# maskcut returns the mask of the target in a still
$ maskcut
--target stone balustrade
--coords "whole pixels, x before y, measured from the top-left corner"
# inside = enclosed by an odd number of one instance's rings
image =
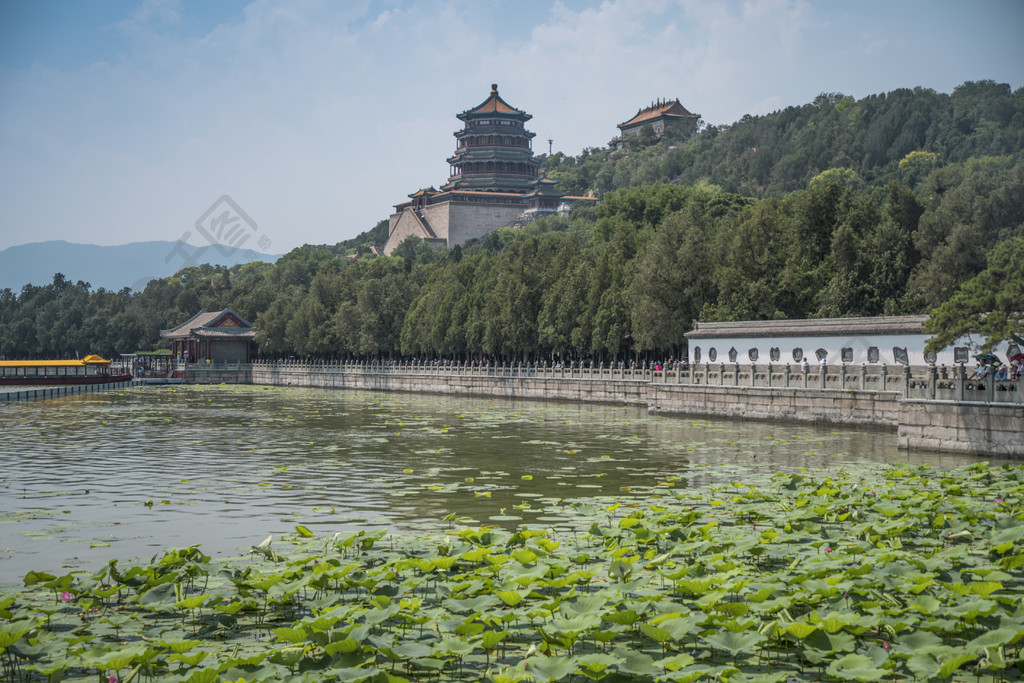
[[[1024,403],[1024,377],[1015,381],[995,380],[990,376],[983,380],[970,380],[965,366],[913,366],[876,364],[866,365],[811,366],[805,369],[798,365],[782,364],[743,364],[733,363],[701,364],[684,369],[680,363],[660,370],[649,367],[634,367],[600,364],[593,366],[538,364],[489,364],[454,362],[408,361],[324,361],[296,359],[257,361],[251,367],[277,367],[291,370],[380,374],[407,374],[448,376],[630,381],[663,384],[849,391],[891,392],[908,399]],[[222,363],[218,364],[188,366],[191,373],[217,373],[227,370],[242,370],[249,365]]]

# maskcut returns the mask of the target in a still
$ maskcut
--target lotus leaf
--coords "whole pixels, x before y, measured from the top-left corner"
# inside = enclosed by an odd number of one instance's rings
[[[848,654],[832,662],[827,669],[828,674],[846,680],[851,680],[869,682],[883,680],[890,672],[875,665],[871,658],[860,654]]]

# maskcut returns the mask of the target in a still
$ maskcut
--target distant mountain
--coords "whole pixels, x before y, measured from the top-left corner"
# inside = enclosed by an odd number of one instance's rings
[[[281,256],[264,254],[247,249],[236,249],[223,245],[210,245],[199,247],[181,242],[163,241],[140,242],[114,246],[78,244],[57,240],[10,247],[0,252],[0,290],[9,288],[17,294],[25,284],[42,285],[51,283],[55,273],[62,273],[70,282],[85,281],[94,289],[103,288],[116,291],[126,287],[141,291],[149,280],[167,277],[186,267],[208,264],[231,266],[254,261],[274,262]]]

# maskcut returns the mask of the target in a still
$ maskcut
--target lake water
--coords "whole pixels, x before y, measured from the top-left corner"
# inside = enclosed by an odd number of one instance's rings
[[[969,463],[971,458],[934,453],[898,452],[893,432],[656,416],[636,408],[421,395],[241,386],[144,387],[0,406],[0,584],[14,585],[30,569],[97,568],[111,558],[149,558],[165,548],[199,544],[214,557],[238,555],[268,536],[292,533],[299,523],[321,535],[383,525],[395,530],[434,527],[452,511],[489,525],[547,524],[544,508],[566,498],[645,494],[658,483],[678,489],[740,479],[753,471],[770,472],[806,467],[838,470],[908,460],[943,467]]]

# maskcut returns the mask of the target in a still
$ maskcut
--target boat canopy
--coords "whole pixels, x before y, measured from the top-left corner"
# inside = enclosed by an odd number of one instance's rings
[[[63,360],[30,360],[0,361],[0,367],[75,367],[99,365],[108,365],[112,362],[97,355],[89,355],[81,359]]]

